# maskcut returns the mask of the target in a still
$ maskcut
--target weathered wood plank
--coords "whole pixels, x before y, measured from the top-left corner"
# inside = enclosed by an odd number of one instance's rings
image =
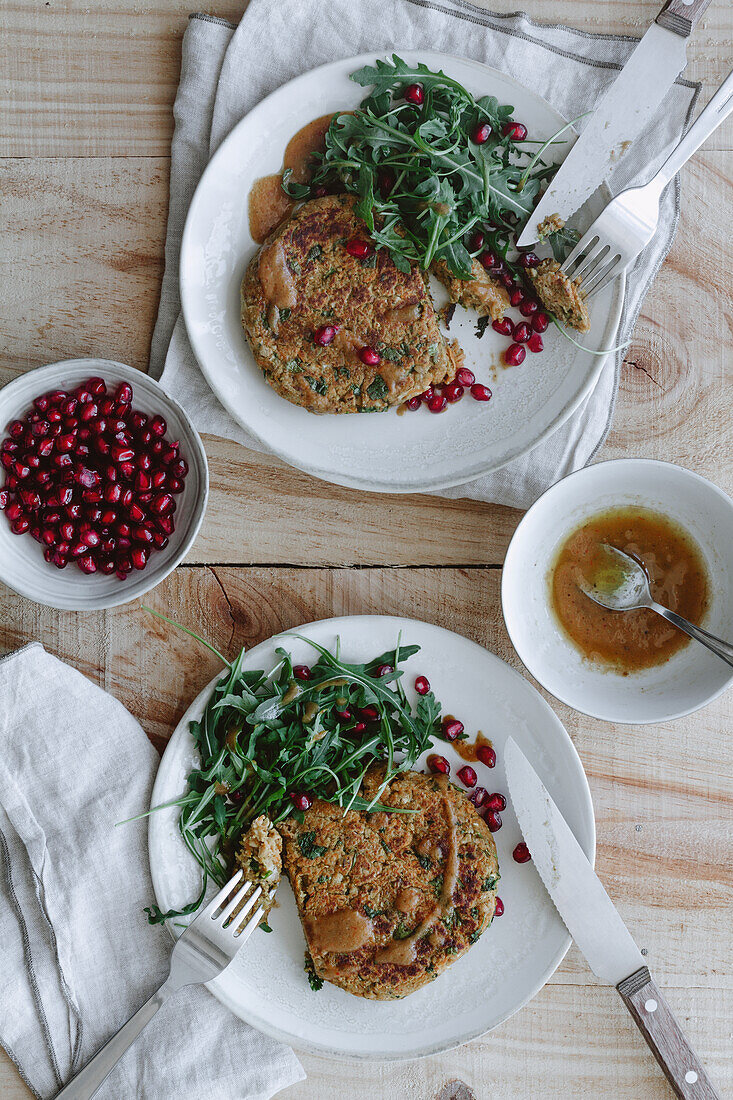
[[[82,0],[53,0],[37,6],[26,0],[6,0],[0,25],[0,70],[4,75],[0,91],[0,155],[33,156],[167,155],[172,129],[171,108],[176,90],[180,61],[180,43],[192,5],[182,0],[164,0],[151,7],[124,0],[102,0],[90,6]],[[592,33],[641,35],[659,11],[660,0],[587,0],[580,8],[575,0],[557,0],[552,5],[536,0],[524,7],[536,22],[567,23]],[[716,3],[710,7],[689,46],[687,77],[704,82],[706,97],[721,82],[730,67],[728,44],[733,36],[733,12],[729,4]],[[214,14],[237,22],[247,3],[223,0],[206,6]],[[730,131],[714,136],[714,148],[730,148]],[[512,4],[483,0],[486,8],[514,11]]]

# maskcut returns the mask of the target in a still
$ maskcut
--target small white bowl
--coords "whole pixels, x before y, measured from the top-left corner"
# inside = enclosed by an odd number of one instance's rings
[[[88,610],[108,608],[129,602],[156,586],[178,565],[193,544],[202,522],[208,497],[209,480],[207,459],[201,439],[183,408],[166,394],[154,379],[127,365],[107,360],[90,358],[62,361],[25,373],[0,390],[0,439],[5,438],[9,423],[27,413],[35,397],[55,389],[70,390],[91,377],[102,376],[111,391],[121,382],[128,382],[133,387],[133,407],[149,415],[160,413],[168,424],[167,438],[180,440],[182,457],[190,464],[184,490],[176,499],[175,528],[166,549],[152,553],[145,570],[131,572],[124,581],[100,574],[85,575],[71,563],[61,571],[44,560],[43,547],[27,534],[15,535],[5,517],[0,514],[0,579],[10,588],[34,602],[59,609]]]
[[[707,566],[710,585],[710,604],[703,626],[716,635],[733,641],[733,502],[725,493],[703,477],[672,464],[644,459],[620,459],[589,466],[556,483],[539,498],[522,519],[509,545],[503,570],[502,595],[503,615],[514,647],[530,673],[559,700],[585,714],[611,722],[640,723],[660,722],[690,714],[713,700],[733,682],[733,669],[693,640],[662,665],[625,675],[598,666],[583,657],[558,624],[550,603],[549,573],[559,548],[569,534],[590,517],[613,507],[640,506],[662,513],[685,529],[697,542]]]

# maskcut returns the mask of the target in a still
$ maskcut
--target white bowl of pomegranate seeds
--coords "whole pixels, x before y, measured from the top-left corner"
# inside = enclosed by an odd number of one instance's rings
[[[555,484],[530,508],[516,530],[507,553],[502,576],[502,610],[513,645],[530,673],[554,696],[580,712],[611,722],[640,724],[678,719],[708,704],[733,683],[733,669],[697,642],[689,641],[661,663],[635,668],[615,667],[600,657],[612,631],[622,630],[619,617],[654,614],[636,611],[604,613],[612,617],[593,627],[591,656],[586,655],[564,630],[555,611],[551,583],[562,547],[579,528],[619,514],[624,518],[623,534],[610,539],[618,548],[638,556],[662,590],[657,597],[667,605],[676,589],[694,583],[694,573],[671,544],[652,549],[639,532],[638,515],[681,533],[692,546],[707,578],[707,606],[700,625],[715,635],[733,641],[733,502],[722,490],[698,474],[669,463],[644,459],[621,459],[590,465]],[[645,644],[656,624],[637,620],[629,647]]]
[[[62,609],[83,610],[105,608],[128,602],[155,586],[178,565],[194,541],[202,521],[208,496],[208,467],[202,441],[183,409],[150,377],[128,366],[107,360],[83,359],[59,362],[22,375],[0,391],[0,579],[18,593],[38,603]]]

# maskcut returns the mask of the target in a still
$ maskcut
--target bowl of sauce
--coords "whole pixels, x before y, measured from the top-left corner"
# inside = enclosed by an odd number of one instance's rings
[[[520,523],[509,546],[502,576],[502,608],[512,643],[530,673],[557,698],[580,711],[610,721],[636,723],[659,722],[687,714],[710,702],[733,682],[733,670],[650,610],[612,611],[593,602],[578,586],[579,579],[590,581],[604,562],[601,544],[609,544],[638,560],[647,573],[654,599],[719,636],[733,638],[733,501],[710,481],[672,464],[643,459],[622,459],[589,466],[555,484],[532,506]]]

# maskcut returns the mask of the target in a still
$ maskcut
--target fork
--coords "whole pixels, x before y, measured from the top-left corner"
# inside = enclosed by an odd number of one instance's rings
[[[257,926],[264,912],[261,902],[262,887],[244,879],[240,869],[187,928],[176,942],[172,952],[169,976],[152,996],[100,1049],[85,1066],[58,1094],[57,1100],[88,1100],[96,1091],[116,1064],[171,994],[184,986],[206,982],[217,976],[228,965]]]
[[[587,300],[628,268],[651,239],[657,228],[661,195],[665,187],[700,146],[733,110],[733,75],[732,71],[656,174],[646,185],[626,189],[608,204],[561,265],[562,272],[572,280],[580,279],[580,291]]]

